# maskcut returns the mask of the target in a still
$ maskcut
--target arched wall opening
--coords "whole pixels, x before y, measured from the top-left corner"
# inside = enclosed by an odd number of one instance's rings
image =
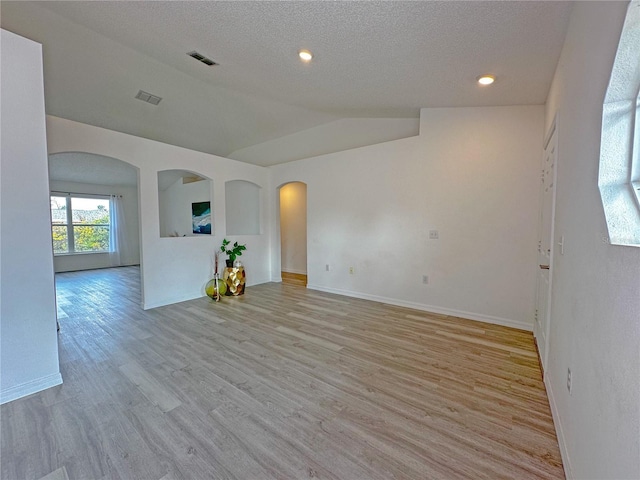
[[[119,159],[87,152],[58,152],[49,156],[49,182],[51,199],[52,229],[54,248],[54,265],[56,273],[62,272],[135,265],[140,265],[140,226],[138,185],[139,171],[135,166]],[[116,215],[116,206],[121,215]]]
[[[207,235],[211,236],[215,231],[212,200],[213,196],[213,183],[211,179],[199,173],[187,170],[174,169],[158,171],[158,204],[160,237],[181,237]]]
[[[279,187],[277,198],[278,202],[280,250],[280,265],[283,282],[301,284],[307,282],[307,183],[296,181],[284,184]]]

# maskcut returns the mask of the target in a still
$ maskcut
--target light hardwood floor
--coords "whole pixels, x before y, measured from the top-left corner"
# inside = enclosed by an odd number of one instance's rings
[[[64,384],[1,406],[1,479],[229,479],[457,479],[540,479],[565,477],[531,333],[314,291],[291,285],[267,284],[247,288],[246,295],[216,303],[204,298],[147,311],[140,310],[138,268],[129,267],[57,275],[57,292],[61,313],[60,358]]]

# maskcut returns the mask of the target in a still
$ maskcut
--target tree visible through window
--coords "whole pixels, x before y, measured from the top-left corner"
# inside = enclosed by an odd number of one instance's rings
[[[110,202],[108,197],[70,196],[51,195],[52,235],[54,254],[65,254],[109,251],[109,241],[110,220],[109,212]]]

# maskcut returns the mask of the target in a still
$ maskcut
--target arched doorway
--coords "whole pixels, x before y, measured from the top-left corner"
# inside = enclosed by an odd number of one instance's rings
[[[108,301],[110,289],[115,285],[126,284],[128,292],[132,292],[133,302],[140,303],[141,292],[140,267],[141,262],[138,169],[126,162],[110,157],[84,152],[64,152],[49,155],[49,181],[51,209],[51,227],[56,285],[58,325],[64,330],[66,324],[78,320],[67,314],[86,304]]]
[[[54,243],[54,263],[56,272],[87,270],[117,266],[140,265],[140,255],[138,192],[138,169],[126,162],[110,157],[84,152],[65,152],[49,155],[49,173]],[[109,237],[117,227],[121,234],[119,239]],[[120,219],[114,213],[116,206],[120,207]],[[114,243],[118,243],[116,252]],[[118,225],[111,225],[116,220]]]
[[[281,270],[283,284],[284,283],[306,286],[307,282],[307,185],[302,182],[290,182],[279,187],[280,248]]]

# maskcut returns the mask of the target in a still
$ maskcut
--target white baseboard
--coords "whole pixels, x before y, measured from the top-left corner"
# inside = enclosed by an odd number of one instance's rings
[[[147,310],[160,307],[204,297],[204,285],[203,290],[197,293],[193,294],[185,295],[174,297],[169,297],[151,302],[142,302],[142,310]],[[250,287],[256,285],[264,283],[268,283],[272,281],[271,279],[258,279],[258,281],[253,281],[246,284],[246,287]]]
[[[53,374],[43,377],[0,391],[0,405],[29,395],[30,395],[63,383],[62,377],[60,373]]]
[[[570,480],[574,479],[573,471],[568,451],[565,437],[560,416],[557,407],[553,390],[550,382],[548,379],[548,375],[545,375],[544,383],[545,385],[552,415],[557,438],[560,450],[566,479]]]
[[[533,331],[533,325],[520,321],[470,312],[457,310],[391,298],[351,291],[338,289],[316,285],[308,284],[306,288],[320,291],[378,302],[393,305],[410,308],[417,310],[452,316],[493,324],[515,328],[527,331]]]
[[[270,277],[260,278],[256,280],[252,279],[254,278],[248,277],[251,281],[246,284],[247,287],[251,287],[257,285],[263,284],[265,283],[269,283],[273,281]]]
[[[195,299],[205,296],[201,293],[194,295],[186,295],[178,297],[172,297],[159,300],[152,302],[143,302],[142,306],[143,310],[147,310],[178,303]]]

